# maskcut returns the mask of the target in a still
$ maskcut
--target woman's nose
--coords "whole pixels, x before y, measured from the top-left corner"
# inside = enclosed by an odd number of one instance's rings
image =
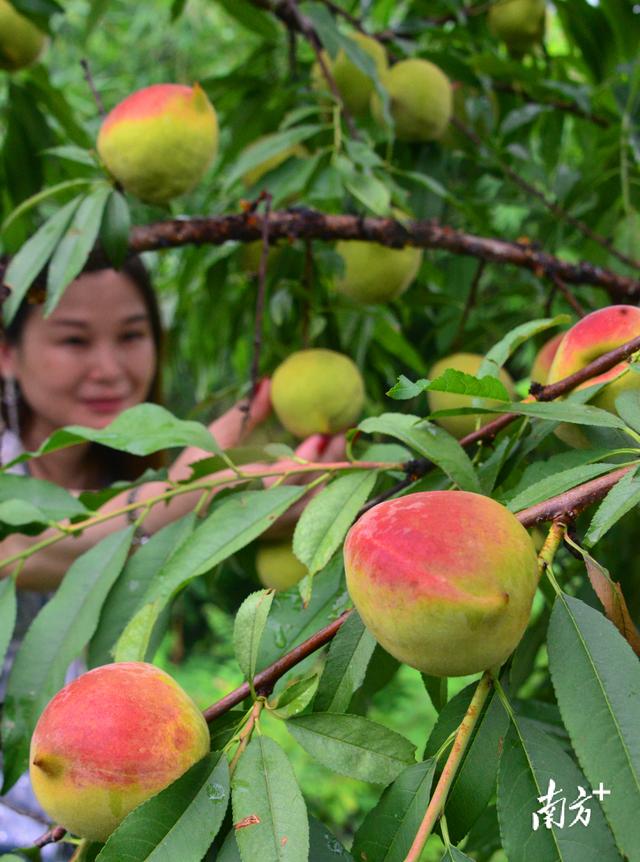
[[[121,363],[117,347],[113,346],[98,346],[93,352],[90,358],[90,367],[89,372],[93,377],[101,379],[106,378],[110,379],[121,375]]]

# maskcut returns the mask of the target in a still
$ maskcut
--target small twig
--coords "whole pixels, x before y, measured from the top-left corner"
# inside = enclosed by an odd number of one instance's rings
[[[353,612],[346,611],[334,621],[317,632],[277,661],[255,676],[253,682],[256,691],[272,688],[281,677],[297,664],[330,641]],[[203,713],[206,721],[211,722],[231,709],[250,695],[249,683],[245,683],[209,707]]]
[[[67,831],[63,826],[54,826],[37,839],[32,846],[39,849],[50,844],[59,842],[63,839]]]
[[[492,678],[489,671],[485,671],[479,682],[467,711],[459,727],[450,753],[432,795],[423,819],[410,849],[405,858],[404,862],[418,862],[427,840],[437,820],[441,816],[447,796],[481,713],[483,706],[487,699],[492,687]]]
[[[586,317],[587,312],[560,277],[556,273],[551,273],[551,280],[553,281],[554,285],[563,295],[567,302],[580,318]]]
[[[90,68],[89,61],[85,58],[81,58],[80,63],[82,67],[85,79],[90,89],[99,112],[102,117],[106,117],[106,111],[100,95],[96,87]]]
[[[463,336],[466,325],[470,312],[474,305],[478,294],[479,283],[486,267],[486,260],[480,260],[477,267],[469,292],[458,328],[458,330],[452,344],[454,348],[459,344]]]
[[[264,706],[264,700],[259,699],[254,704],[250,714],[249,718],[239,734],[239,741],[238,746],[229,765],[229,772],[232,776],[238,763],[250,740],[257,722],[258,722],[261,712]]]
[[[539,578],[552,566],[553,560],[558,549],[562,543],[567,530],[566,524],[561,520],[557,520],[552,523],[542,548],[538,554],[538,572]]]
[[[525,192],[538,200],[553,214],[571,225],[585,236],[603,247],[612,255],[627,265],[635,269],[640,269],[640,261],[635,260],[613,248],[612,241],[594,231],[583,221],[574,217],[562,207],[550,199],[543,193],[523,178],[497,155],[487,143],[480,138],[475,131],[468,127],[454,116],[450,122],[463,134],[475,143],[477,147],[485,149],[490,155],[502,172]]]

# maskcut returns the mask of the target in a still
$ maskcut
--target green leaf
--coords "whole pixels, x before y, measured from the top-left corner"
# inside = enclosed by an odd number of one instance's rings
[[[87,515],[88,511],[76,497],[63,488],[47,481],[25,476],[2,473],[0,477],[0,504],[13,504],[19,501],[29,504],[38,515],[39,519],[46,523],[50,521],[59,521],[81,515]]]
[[[172,596],[194,578],[206,572],[251,542],[266,529],[288,508],[306,493],[305,486],[280,486],[263,491],[237,492],[221,501],[200,526],[182,542],[150,582],[135,616],[131,618],[116,647],[116,654],[139,654],[146,649],[156,620]]]
[[[319,684],[314,703],[314,712],[344,712],[348,707],[354,693],[362,683],[370,660],[376,645],[375,639],[366,628],[355,610],[333,638]]]
[[[6,575],[0,582],[0,668],[2,668],[7,650],[15,627],[17,608],[15,578]]]
[[[386,216],[390,207],[391,194],[389,188],[371,173],[355,172],[345,180],[345,185],[354,197],[362,203],[365,207],[378,216]]]
[[[481,493],[481,487],[473,466],[467,454],[457,441],[448,433],[434,424],[423,420],[419,417],[408,414],[384,413],[377,417],[365,419],[357,427],[366,433],[380,433],[389,435],[401,440],[407,446],[432,461],[439,467],[463,490]]]
[[[276,715],[278,718],[285,719],[302,712],[311,701],[317,689],[318,681],[318,673],[313,673],[295,681],[283,689],[269,704],[269,710],[272,715]]]
[[[97,237],[106,204],[111,192],[110,186],[103,184],[82,199],[57,247],[53,253],[49,264],[47,278],[47,293],[44,309],[45,317],[54,310],[68,285],[79,275],[93,247]]]
[[[232,800],[235,835],[243,862],[251,862],[258,858],[264,862],[298,862],[309,857],[309,827],[306,807],[291,765],[286,755],[274,740],[264,736],[255,734],[239,761],[232,779]]]
[[[109,663],[113,657],[112,650],[129,622],[143,603],[146,590],[171,555],[193,532],[197,519],[194,513],[190,512],[186,516],[168,524],[154,534],[129,557],[122,572],[108,594],[101,611],[99,625],[90,642],[88,652],[88,664],[90,668]]]
[[[273,16],[246,2],[238,2],[238,0],[218,0],[219,4],[225,9],[228,14],[234,18],[247,29],[257,34],[266,40],[274,42],[280,37],[280,31]]]
[[[158,598],[152,602],[144,605],[129,621],[115,644],[113,651],[113,657],[116,662],[136,662],[143,661],[148,652],[153,632],[161,612],[165,604]]]
[[[554,327],[565,325],[572,322],[570,316],[566,314],[561,314],[551,318],[546,318],[529,321],[516,327],[510,331],[488,351],[478,372],[478,377],[488,374],[496,374],[515,350],[529,339],[542,332]]]
[[[579,600],[562,593],[556,600],[551,616],[547,643],[551,676],[561,714],[581,766],[593,788],[601,784],[612,793],[604,798],[602,805],[619,847],[631,858],[640,846],[640,736],[638,718],[640,714],[640,665],[631,648],[613,625],[601,614]]]
[[[640,477],[637,470],[632,470],[624,476],[614,485],[600,504],[593,517],[584,538],[585,545],[592,547],[625,515],[633,508],[640,503]]]
[[[449,368],[441,375],[423,387],[423,391],[439,391],[488,398],[496,400],[510,402],[510,397],[504,385],[498,378],[488,375],[481,378],[455,369]]]
[[[338,773],[373,783],[386,785],[395,779],[406,766],[415,761],[415,746],[401,735],[361,716],[330,713],[312,713],[287,720],[287,726],[296,741],[312,756],[324,765]]]
[[[68,665],[77,657],[96,629],[101,608],[108,592],[124,565],[135,530],[131,527],[109,535],[77,559],[68,570],[53,598],[43,607],[29,628],[17,653],[8,681],[2,724],[5,777],[4,792],[21,776],[27,764],[29,741],[38,718],[46,704],[63,685]]]
[[[219,446],[207,428],[199,422],[178,419],[166,409],[157,404],[143,403],[125,410],[105,428],[97,429],[72,425],[54,432],[40,447],[37,451],[24,454],[5,465],[5,469],[34,457],[59,450],[89,440],[131,454],[144,456],[168,448],[194,446],[210,452],[220,453]]]
[[[436,764],[434,758],[414,764],[404,769],[395,781],[385,790],[376,806],[369,812],[355,836],[352,851],[356,859],[365,859],[369,862],[403,862],[415,838],[429,802]]]
[[[129,245],[129,234],[131,223],[131,219],[128,202],[123,194],[116,190],[112,190],[105,206],[100,231],[100,241],[110,261],[117,270],[121,267],[126,257]]]
[[[225,188],[229,188],[248,171],[261,166],[270,159],[306,140],[321,131],[323,126],[309,124],[295,127],[284,131],[264,136],[241,152],[230,168],[225,173],[224,182]],[[251,10],[253,15],[256,10]]]
[[[562,493],[592,479],[613,471],[619,468],[619,464],[599,463],[601,464],[589,464],[572,468],[553,475],[531,485],[516,496],[508,500],[507,507],[513,512],[517,512]]]
[[[88,186],[93,182],[91,179],[79,178],[77,179],[69,180],[49,187],[23,201],[9,214],[0,227],[0,233],[5,234],[14,222],[27,212],[37,206],[44,201],[59,194],[75,188]],[[80,203],[81,195],[75,199],[76,206]],[[52,148],[44,152],[51,152],[57,149],[66,149],[64,148]]]
[[[581,786],[591,796],[588,783],[574,762],[557,741],[542,732],[529,720],[516,716],[506,737],[500,763],[498,786],[498,812],[504,849],[510,862],[528,862],[532,860],[553,859],[562,862],[622,862],[599,804],[595,797],[584,803],[590,811],[588,826],[578,821],[571,827],[579,809],[569,810],[571,805],[578,799]],[[539,813],[545,802],[542,797],[554,789],[550,781],[555,783],[554,801],[565,798],[565,818],[563,826],[554,825],[547,829],[544,815]],[[560,824],[560,808],[552,812],[554,824]],[[538,827],[534,829],[536,813],[538,817]]]
[[[222,752],[213,752],[198,762],[172,784],[133,810],[112,834],[98,856],[96,862],[165,862],[170,859],[197,860],[202,858],[220,829],[229,801],[229,772],[226,757]]]
[[[4,284],[11,289],[11,294],[3,304],[3,314],[5,326],[11,322],[28,290],[49,259],[81,203],[83,197],[77,197],[65,205],[46,221],[11,260],[4,277]]]
[[[338,839],[328,830],[326,826],[311,816],[309,816],[309,833],[310,845],[309,858],[308,862],[353,862],[353,857],[342,845]]]
[[[249,683],[253,692],[253,682],[261,640],[274,596],[274,590],[261,590],[251,594],[244,600],[237,613],[234,626],[233,639],[236,658],[245,678]]]
[[[305,508],[296,525],[293,540],[293,552],[307,566],[310,576],[325,567],[335,552],[340,547],[358,512],[370,495],[376,482],[378,472],[373,471],[361,471],[341,476],[331,482],[312,499]]]
[[[570,401],[562,402],[534,403],[514,402],[505,408],[498,406],[487,408],[489,412],[510,413],[548,420],[559,421],[605,428],[615,428],[623,430],[627,427],[623,420],[608,411],[592,406],[579,404]],[[474,412],[484,412],[482,409]]]
[[[432,676],[421,672],[421,677],[427,692],[434,707],[438,713],[445,707],[448,701],[448,678]]]
[[[474,862],[473,858],[468,856],[456,847],[449,845],[445,851],[444,855],[442,857],[441,862]]]

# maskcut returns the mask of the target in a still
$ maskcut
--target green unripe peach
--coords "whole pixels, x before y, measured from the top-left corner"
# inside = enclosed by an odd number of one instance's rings
[[[210,744],[208,728],[202,714],[186,692],[164,671],[144,662],[127,662],[106,665],[87,672],[66,686],[49,702],[38,721],[31,741],[30,758],[30,778],[38,801],[53,820],[75,834],[93,841],[104,842],[132,809],[167,786],[208,753]]]
[[[453,93],[450,81],[438,66],[424,59],[409,59],[398,62],[384,75],[382,82],[389,95],[391,113],[395,123],[395,135],[398,140],[424,142],[438,139],[442,137],[452,116],[453,106]],[[374,94],[372,98],[372,107],[375,118],[381,125],[383,122],[382,106],[379,97]]]
[[[31,65],[38,58],[46,42],[45,34],[41,31],[26,17],[20,14],[8,0],[0,0],[0,68],[12,71]]]
[[[429,407],[431,412],[468,407],[491,407],[501,403],[491,399],[475,399],[471,396],[437,391],[427,391]],[[463,437],[496,418],[493,414],[481,414],[475,415],[467,415],[435,417],[435,421],[458,439]],[[478,354],[467,353],[461,352],[442,359],[435,363],[429,373],[430,379],[434,379],[444,373],[448,367],[471,375],[477,375],[484,357]],[[499,374],[499,378],[513,399],[515,393],[512,377],[502,368]]]
[[[260,581],[266,589],[285,590],[297,584],[308,572],[307,567],[293,554],[291,538],[282,541],[266,542],[260,542],[256,555],[256,570]]]
[[[554,383],[580,370],[600,356],[633,339],[640,336],[640,308],[628,305],[612,305],[588,314],[567,331],[559,345],[549,372],[548,383]],[[624,392],[636,391],[640,399],[640,375],[630,370],[629,361],[619,363],[608,371],[591,379],[578,387],[580,389],[609,381],[589,403],[600,408],[616,414],[615,399]],[[578,448],[588,448],[590,444],[588,438],[578,425],[562,424],[557,427],[556,434],[569,445]]]
[[[514,515],[491,498],[463,491],[418,492],[381,503],[366,512],[350,529],[343,548],[348,591],[362,620],[383,648],[399,660],[429,675],[458,676],[476,673],[502,664],[520,641],[527,625],[537,584],[537,559],[530,537]]]
[[[200,85],[192,87],[173,84],[156,84],[133,93],[111,111],[102,124],[97,141],[98,152],[107,169],[125,190],[148,203],[162,204],[192,189],[204,175],[217,151],[218,139],[217,114]]]
[[[557,334],[547,341],[540,349],[535,358],[531,373],[531,380],[544,385],[546,384],[552,363],[560,343],[565,333],[563,332]]]
[[[346,109],[352,114],[359,116],[364,115],[369,109],[370,98],[374,90],[374,81],[351,61],[343,49],[339,49],[333,62],[325,51],[323,57],[333,77]],[[383,73],[387,70],[387,59],[385,49],[378,40],[361,33],[354,33],[349,36],[363,52],[370,56],[374,62],[377,70],[378,77],[382,77]],[[320,91],[328,91],[329,87],[319,63],[315,62],[311,73],[313,89]]]
[[[545,0],[497,0],[491,6],[488,12],[488,20],[491,31],[500,39],[505,42],[510,52],[516,55],[525,54],[543,39],[545,26]]]
[[[333,434],[347,429],[357,421],[364,403],[364,384],[359,369],[351,359],[343,354],[328,349],[309,349],[293,353],[277,368],[272,377],[271,399],[274,410],[283,426],[295,436],[302,438],[318,433]]]
[[[376,304],[388,302],[400,296],[414,280],[419,270],[422,260],[422,252],[420,248],[407,247],[400,249],[389,248],[370,241],[339,241],[336,245],[336,250],[344,260],[344,274],[335,282],[337,291],[362,304]]]

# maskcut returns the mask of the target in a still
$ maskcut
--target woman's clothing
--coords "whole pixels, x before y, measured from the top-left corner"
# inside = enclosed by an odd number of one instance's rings
[[[50,826],[50,819],[38,803],[32,791],[28,773],[24,773],[6,795],[0,797],[0,854],[8,853],[19,847],[30,847]],[[26,590],[17,590],[17,617],[14,631],[0,675],[0,704],[4,698],[10,669],[16,654],[30,624],[53,594]],[[0,462],[5,465],[23,452],[19,439],[10,431],[5,429],[0,436]],[[41,849],[41,856],[44,862],[64,862],[73,856],[74,846],[67,844],[52,844]],[[82,662],[74,661],[67,672],[67,682],[82,673],[84,668]],[[25,464],[19,464],[7,471],[19,475],[29,475]],[[1,786],[2,761],[0,753],[0,782]]]

